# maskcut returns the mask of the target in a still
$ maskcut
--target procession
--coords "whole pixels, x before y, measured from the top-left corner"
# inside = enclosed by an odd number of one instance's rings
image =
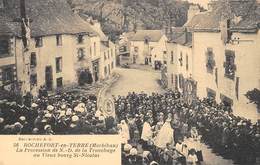
[[[43,134],[47,135],[64,134],[119,134],[121,139],[122,147],[122,160],[123,164],[139,164],[144,161],[144,164],[181,164],[188,163],[195,164],[203,160],[203,153],[200,148],[193,148],[192,143],[197,141],[201,141],[213,148],[215,152],[241,163],[249,162],[253,163],[259,153],[260,141],[260,120],[253,124],[251,121],[241,117],[237,117],[229,113],[224,105],[220,105],[211,99],[197,100],[195,104],[189,105],[183,101],[179,92],[168,91],[164,94],[153,93],[151,96],[144,93],[130,93],[126,96],[114,96],[114,100],[116,117],[105,117],[100,109],[98,111],[95,97],[74,96],[70,94],[55,95],[54,97],[48,97],[42,96],[34,102],[31,99],[31,105],[21,105],[15,101],[5,100],[0,100],[1,112],[1,125],[0,130],[1,134]]]
[[[76,152],[84,151],[87,165],[91,159],[88,152],[95,152],[95,158],[103,159],[98,154],[106,150],[109,155],[106,160],[116,156],[117,149],[121,151],[117,156],[122,165],[260,165],[260,82],[259,57],[260,0],[206,0],[200,1],[192,0],[39,0],[0,0],[0,138],[29,136],[72,138],[75,150],[78,138],[83,137],[82,145],[91,139],[95,141],[96,146],[90,149],[86,146],[80,146]],[[70,150],[63,150],[58,155],[65,158]],[[55,153],[42,153],[43,157],[55,157]],[[95,140],[104,137],[104,144],[99,144]],[[77,160],[81,153],[76,153]],[[121,147],[112,147],[108,149],[108,145]],[[74,161],[72,156],[67,160]],[[116,140],[115,145],[111,139]],[[14,143],[14,147],[19,145]]]

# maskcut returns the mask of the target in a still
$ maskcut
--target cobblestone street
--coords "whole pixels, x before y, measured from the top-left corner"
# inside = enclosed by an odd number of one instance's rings
[[[159,82],[160,76],[160,72],[152,71],[147,71],[139,69],[129,69],[117,68],[116,73],[118,73],[120,76],[119,80],[115,83],[112,86],[107,92],[107,95],[116,95],[114,96],[121,95],[127,95],[127,93],[132,91],[139,93],[143,91],[148,94],[151,94],[152,92],[156,92],[160,93],[164,91],[160,86],[158,82]]]

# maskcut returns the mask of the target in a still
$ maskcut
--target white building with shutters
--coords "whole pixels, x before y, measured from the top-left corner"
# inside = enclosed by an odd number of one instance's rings
[[[168,87],[174,89],[180,89],[180,85],[181,81],[179,76],[181,75],[185,78],[190,78],[196,82],[196,94],[199,98],[212,97],[219,103],[222,103],[228,107],[231,106],[233,114],[246,117],[255,121],[260,118],[260,111],[256,104],[250,103],[250,101],[245,95],[254,89],[260,90],[260,58],[259,54],[260,50],[260,43],[259,20],[256,12],[251,16],[247,16],[239,18],[235,11],[233,16],[228,19],[221,18],[221,10],[215,10],[196,14],[184,27],[189,31],[185,34],[191,33],[192,37],[191,38],[190,45],[184,44],[190,42],[182,42],[182,37],[186,34],[180,35],[180,31],[175,33],[172,42],[168,43],[167,49],[168,55],[168,71]],[[188,71],[185,67],[188,61],[189,64]],[[189,59],[185,60],[186,53]],[[181,61],[183,62],[181,67]]]
[[[19,91],[23,94],[30,92],[36,96],[40,87],[44,84],[51,91],[78,83],[81,73],[86,72],[90,73],[88,79],[94,82],[100,81],[103,77],[103,56],[101,56],[101,45],[102,37],[97,30],[93,28],[91,24],[84,20],[79,15],[74,14],[67,2],[62,0],[41,0],[37,1],[31,0],[26,1],[25,9],[27,16],[31,19],[30,27],[31,31],[30,46],[26,50],[21,39],[21,23],[19,7],[15,8],[12,6],[20,6],[19,1],[13,0],[7,0],[0,8],[0,85],[2,89]]]

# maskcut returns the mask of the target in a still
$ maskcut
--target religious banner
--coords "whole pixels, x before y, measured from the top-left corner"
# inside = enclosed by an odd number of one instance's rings
[[[105,117],[109,117],[110,116],[115,117],[115,108],[114,101],[112,99],[108,99],[104,101],[103,106],[103,113]]]

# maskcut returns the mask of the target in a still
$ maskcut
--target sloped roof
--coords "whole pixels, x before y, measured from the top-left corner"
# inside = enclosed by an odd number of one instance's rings
[[[190,30],[199,31],[219,31],[220,29],[220,24],[223,14],[228,15],[231,19],[231,20],[235,17],[241,17],[241,21],[237,22],[233,21],[231,21],[231,30],[243,32],[254,32],[259,28],[260,18],[260,13],[259,4],[257,9],[252,9],[252,12],[248,6],[243,7],[243,5],[241,4],[235,3],[231,3],[230,6],[230,11],[231,9],[233,10],[229,12],[233,14],[226,14],[229,13],[225,11],[221,5],[217,6],[214,10],[201,13],[194,16],[186,25]]]
[[[151,42],[158,42],[162,37],[164,35],[162,31],[160,30],[137,30],[136,33],[134,33],[130,40],[133,41],[145,41],[143,40],[147,39]]]
[[[183,34],[171,42],[179,43],[178,44],[186,46],[192,46],[192,33],[190,32],[184,32]]]
[[[28,17],[32,20],[31,25],[31,34],[33,37],[38,36],[43,36],[57,34],[67,34],[88,33],[91,35],[97,35],[97,33],[90,27],[89,23],[86,22],[77,15],[73,13],[70,7],[65,0],[26,0],[26,13]],[[15,0],[7,0],[7,7],[0,11],[0,17],[3,21],[0,22],[1,27],[4,26],[5,28],[2,33],[6,32],[11,32],[15,35],[21,36],[20,23],[13,21],[16,19],[20,18],[20,6],[19,1]]]
[[[218,31],[219,29],[220,21],[221,17],[220,14],[215,13],[211,12],[204,12],[206,13],[201,13],[194,16],[186,25],[187,28],[194,30],[203,30],[214,31]]]
[[[91,27],[100,37],[101,41],[108,41],[108,37],[103,33],[105,32],[103,32],[101,27],[99,28],[95,27],[94,23],[95,24],[96,23],[100,24],[99,22],[95,22],[96,20],[95,21],[91,20],[92,22],[87,21],[89,18],[89,16],[83,13],[79,13],[79,16],[89,23]]]
[[[174,41],[178,38],[183,35],[185,31],[185,27],[172,27],[172,33],[168,33],[166,34],[168,39],[170,42]]]
[[[169,42],[175,43],[185,46],[190,46],[188,47],[192,46],[192,33],[187,31],[188,30],[184,28],[186,27],[175,27],[173,28],[172,29],[172,34],[169,34],[167,37],[169,38]]]

